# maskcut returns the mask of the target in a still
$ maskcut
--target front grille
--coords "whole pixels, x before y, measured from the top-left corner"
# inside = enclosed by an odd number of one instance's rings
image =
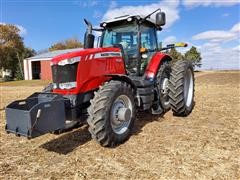
[[[52,74],[54,86],[55,89],[59,88],[60,89],[69,89],[75,87],[73,86],[69,86],[69,84],[76,84],[76,80],[78,65],[78,63],[73,63],[75,64],[67,64],[63,66],[57,65],[53,65],[52,68]],[[66,87],[68,88],[65,88]]]

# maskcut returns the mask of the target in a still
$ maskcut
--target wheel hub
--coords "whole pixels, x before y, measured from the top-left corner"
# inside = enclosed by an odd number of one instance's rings
[[[160,88],[161,93],[160,97],[163,101],[161,102],[164,107],[168,107],[169,105],[169,100],[168,96],[169,86],[168,88],[169,84],[169,78],[166,77],[162,79],[161,84],[161,90]]]
[[[111,123],[113,130],[115,133],[120,134],[124,133],[128,128],[129,125],[131,121],[132,111],[132,104],[130,99],[125,95],[120,95],[114,102],[112,106],[111,115],[110,114]]]
[[[131,110],[128,108],[120,108],[118,111],[118,120],[121,121],[128,121],[131,117]]]
[[[166,94],[168,91],[168,80],[169,82],[168,78],[164,78],[162,84],[162,88],[161,89],[163,94]]]

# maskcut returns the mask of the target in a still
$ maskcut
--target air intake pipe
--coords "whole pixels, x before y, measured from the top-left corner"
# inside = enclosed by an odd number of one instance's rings
[[[90,22],[85,19],[84,20],[85,24],[87,25],[87,29],[84,36],[84,49],[91,48],[95,47],[94,46],[94,41],[95,37],[92,33],[93,27],[92,29],[92,24]]]

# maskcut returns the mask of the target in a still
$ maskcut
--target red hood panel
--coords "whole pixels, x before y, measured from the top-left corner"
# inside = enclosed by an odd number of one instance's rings
[[[52,64],[56,64],[60,61],[64,59],[67,59],[77,57],[79,56],[84,57],[88,55],[104,52],[120,52],[120,49],[118,48],[108,47],[106,48],[98,48],[84,49],[73,52],[71,52],[63,54],[56,56],[51,60]]]

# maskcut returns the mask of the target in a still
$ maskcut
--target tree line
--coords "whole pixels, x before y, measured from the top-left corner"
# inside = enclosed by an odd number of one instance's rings
[[[25,46],[23,39],[20,35],[20,30],[17,26],[9,24],[0,24],[0,71],[3,70],[10,69],[12,72],[13,78],[18,79],[23,79],[23,59],[33,56],[37,54],[35,50],[31,48]],[[201,67],[202,63],[201,62],[201,56],[200,52],[198,52],[196,47],[192,46],[186,53],[182,54],[174,48],[165,52],[173,58],[173,62],[184,59],[192,62],[195,67]],[[58,42],[54,44],[43,52],[58,50],[77,48],[83,47],[83,44],[76,38],[71,38],[64,41]]]
[[[202,60],[201,54],[197,49],[195,46],[192,46],[187,52],[183,54],[179,52],[174,48],[170,49],[172,50],[167,50],[166,53],[172,57],[173,61],[173,63],[174,63],[179,60],[186,60],[191,61],[195,69],[196,67],[200,68],[202,65],[201,59]]]
[[[20,36],[20,30],[17,26],[9,24],[0,24],[0,70],[1,72],[5,70],[10,69],[12,73],[12,78],[19,80],[23,79],[23,60],[38,54],[34,49],[27,47],[26,46],[23,41],[23,37]],[[83,47],[82,43],[76,38],[71,38],[64,41],[58,42],[54,44],[48,49],[40,52],[46,52],[50,51],[67,49]]]
[[[23,38],[19,35],[20,31],[19,28],[13,25],[9,24],[0,24],[0,70],[4,70],[9,69],[12,71],[12,75],[17,79],[23,79],[23,59],[30,57],[36,54],[36,53],[33,49],[29,48],[24,45]]]

